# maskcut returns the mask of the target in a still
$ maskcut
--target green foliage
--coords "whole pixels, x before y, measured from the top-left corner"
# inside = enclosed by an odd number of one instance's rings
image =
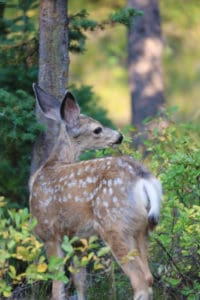
[[[87,38],[85,33],[88,29],[89,30],[93,31],[97,26],[97,22],[88,18],[88,12],[85,10],[81,10],[81,11],[69,17],[69,44],[69,50],[76,53],[82,53],[85,49],[85,43]]]
[[[200,287],[199,281],[200,255],[199,247],[200,243],[200,209],[199,204],[200,194],[199,186],[200,147],[198,138],[199,130],[197,126],[190,124],[175,124],[173,122],[160,132],[155,129],[151,140],[146,143],[148,149],[151,154],[151,158],[148,161],[150,168],[154,170],[154,173],[159,173],[163,186],[165,196],[162,207],[162,211],[161,222],[153,236],[150,253],[154,275],[157,280],[156,284],[162,289],[162,293],[169,299],[179,297],[180,294],[188,299],[194,299],[198,298]]]
[[[0,66],[1,70],[0,75],[0,86],[9,91],[14,91],[21,89],[31,92],[32,88],[32,82],[35,82],[37,77],[37,67],[36,63],[37,59],[37,49],[38,49],[36,36],[35,25],[32,17],[29,17],[29,12],[34,11],[37,5],[35,0],[30,0],[28,1],[19,1],[10,5],[6,1],[2,6],[2,12],[0,15],[0,26],[2,29],[0,32]],[[16,8],[16,13],[13,14],[11,18],[6,18],[5,15],[7,10]]]
[[[16,93],[12,94],[2,89],[0,89],[0,148],[0,194],[5,196],[20,206],[24,205],[27,201],[28,193],[28,187],[29,169],[33,145],[36,137],[43,129],[42,125],[37,124],[35,119],[34,106],[35,100],[23,91],[16,91]]]
[[[32,219],[27,209],[10,209],[2,197],[0,197],[0,282],[0,296],[9,297],[13,294],[14,290],[21,285],[26,283],[25,288],[28,291],[28,286],[33,284],[38,281],[59,280],[67,284],[68,280],[62,269],[66,263],[70,263],[68,269],[71,273],[78,272],[80,268],[85,266],[92,262],[93,262],[93,269],[98,270],[104,268],[104,263],[103,258],[109,253],[110,249],[107,247],[100,246],[96,237],[90,237],[89,241],[75,237],[71,241],[65,236],[62,244],[62,248],[65,254],[63,258],[60,258],[52,256],[47,264],[44,253],[43,244],[37,240],[33,234],[33,230],[37,223],[36,219]]]
[[[53,257],[50,261],[48,266],[43,253],[43,244],[36,239],[32,232],[37,222],[35,219],[31,219],[27,209],[9,209],[1,196],[0,201],[1,213],[0,224],[0,296],[9,297],[11,296],[14,288],[25,282],[28,289],[28,284],[33,284],[34,281],[46,281],[49,279],[58,279],[67,282],[67,278],[61,271],[57,269],[58,261],[53,261]]]
[[[88,18],[89,14],[85,9],[77,13],[70,16],[69,19],[69,50],[76,53],[82,53],[85,49],[85,45],[87,37],[86,36],[86,31],[93,31],[97,29],[104,29],[110,25],[119,24],[129,27],[134,21],[134,17],[142,15],[142,12],[132,8],[120,8],[115,12],[111,14],[104,20],[100,22],[93,20]]]
[[[90,264],[93,263],[93,269],[94,271],[102,269],[104,269],[104,262],[103,258],[110,252],[110,248],[105,246],[101,246],[98,241],[98,238],[94,236],[90,236],[89,240],[85,239],[80,239],[77,237],[72,238],[71,240],[66,236],[65,236],[62,244],[62,248],[64,252],[66,255],[65,260],[64,258],[65,263],[70,261],[71,263],[68,269],[71,273],[75,273],[79,271],[81,268],[87,266],[90,262]]]
[[[130,27],[133,23],[134,25],[134,17],[143,15],[143,12],[141,11],[139,11],[133,8],[127,8],[125,7],[110,15],[110,20],[113,22],[122,24],[128,27]]]

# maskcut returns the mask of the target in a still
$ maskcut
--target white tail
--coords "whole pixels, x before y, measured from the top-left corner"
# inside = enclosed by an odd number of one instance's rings
[[[160,182],[156,179],[154,178],[150,178],[152,179],[143,179],[139,180],[137,185],[136,192],[139,198],[143,201],[148,211],[148,218],[149,226],[150,228],[156,226],[159,220],[160,210],[160,200],[162,196],[162,190]]]
[[[158,180],[142,165],[128,156],[110,157],[80,162],[75,162],[83,151],[90,149],[100,149],[122,143],[122,136],[119,132],[103,126],[97,121],[80,113],[79,107],[71,93],[66,93],[61,106],[58,101],[44,92],[39,86],[33,85],[39,105],[45,116],[60,123],[60,133],[55,146],[47,160],[33,176],[30,181],[30,206],[32,215],[36,217],[38,221],[36,232],[45,243],[48,258],[52,255],[62,256],[60,245],[64,235],[71,237],[75,235],[86,238],[93,234],[97,234],[109,245],[114,256],[124,271],[130,279],[134,292],[134,299],[147,300],[152,298],[151,286],[153,282],[152,276],[148,266],[147,255],[147,245],[148,231],[156,225],[159,219],[160,201],[162,195],[161,186]],[[72,275],[78,294],[78,300],[84,300],[84,291],[85,271]],[[54,300],[65,299],[64,287],[61,282],[55,281],[53,285],[52,295]],[[139,254],[129,261],[124,260],[134,249]]]

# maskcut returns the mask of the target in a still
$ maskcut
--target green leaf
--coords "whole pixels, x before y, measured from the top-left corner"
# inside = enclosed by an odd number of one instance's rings
[[[97,252],[97,256],[100,257],[101,257],[109,253],[110,253],[110,247],[106,246],[107,247],[103,247]]]

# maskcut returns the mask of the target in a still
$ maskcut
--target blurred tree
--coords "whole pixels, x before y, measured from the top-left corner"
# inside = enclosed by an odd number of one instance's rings
[[[63,96],[67,85],[69,57],[68,56],[68,32],[67,9],[67,0],[50,1],[46,0],[41,0],[40,3],[39,28],[40,32],[39,37],[39,79],[38,77],[39,84],[44,90],[53,95],[59,99]],[[38,168],[49,154],[54,144],[58,131],[58,125],[54,122],[50,122],[42,115],[36,106],[36,113],[38,120],[47,126],[47,131],[39,136],[34,147],[31,169],[32,174]]]
[[[164,103],[164,90],[163,85],[162,62],[162,55],[163,49],[161,33],[160,16],[157,0],[128,0],[128,6],[141,10],[145,13],[143,15],[135,19],[133,25],[129,28],[128,39],[128,57],[129,71],[132,106],[132,124],[138,128],[141,132],[143,129],[143,122],[145,118],[155,116],[162,107]]]

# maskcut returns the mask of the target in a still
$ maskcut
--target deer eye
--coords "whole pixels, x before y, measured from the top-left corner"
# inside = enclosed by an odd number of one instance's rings
[[[100,127],[98,127],[94,129],[93,132],[93,133],[98,134],[100,134],[102,132],[102,128]]]

